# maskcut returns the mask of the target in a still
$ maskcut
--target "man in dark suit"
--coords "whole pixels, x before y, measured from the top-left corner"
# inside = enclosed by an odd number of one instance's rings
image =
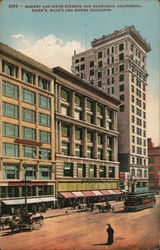
[[[107,245],[109,245],[113,244],[114,235],[114,231],[110,224],[107,224],[108,228],[106,230],[108,234],[108,238]]]

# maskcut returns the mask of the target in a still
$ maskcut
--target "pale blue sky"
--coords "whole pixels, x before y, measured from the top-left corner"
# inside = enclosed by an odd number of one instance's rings
[[[88,38],[87,47],[90,48],[90,41],[113,32],[114,30],[118,30],[126,26],[134,25],[135,27],[147,41],[151,46],[152,50],[148,55],[148,70],[149,76],[148,80],[149,122],[148,126],[149,130],[149,136],[153,137],[153,141],[157,144],[160,143],[158,110],[159,106],[158,100],[159,90],[159,70],[160,66],[159,61],[159,46],[160,36],[159,32],[160,10],[158,0],[103,0],[43,0],[16,0],[2,0],[0,12],[0,38],[1,42],[5,43],[12,47],[17,48],[22,46],[22,41],[10,37],[18,34],[22,35],[31,42],[33,42],[48,36],[48,35],[52,34],[65,43],[74,40],[80,43],[81,47],[85,47],[85,26],[87,23],[87,30]],[[8,8],[8,4],[28,5],[39,4],[37,5],[76,4],[88,5],[91,4],[137,4],[142,6],[139,8],[113,8],[111,12],[87,13],[33,13],[30,9],[26,9],[23,7],[19,7],[18,9]],[[28,44],[23,43],[23,47],[27,47]]]

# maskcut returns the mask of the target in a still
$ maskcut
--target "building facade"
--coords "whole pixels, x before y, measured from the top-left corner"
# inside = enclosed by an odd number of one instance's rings
[[[53,201],[53,197],[55,196],[55,166],[54,119],[54,77],[50,69],[15,50],[3,44],[0,44],[0,200],[0,204],[16,204],[15,200],[12,203],[12,198],[19,200],[25,196],[25,183],[24,181],[26,173],[27,185],[27,194],[28,198],[37,198],[33,200],[39,202]],[[44,198],[40,200],[39,198]]]
[[[130,26],[109,35],[105,35],[98,39],[94,39],[91,43],[92,48],[79,54],[75,52],[72,58],[72,71],[81,77],[87,79],[94,85],[104,90],[109,94],[121,100],[121,104],[119,107],[118,119],[119,141],[118,149],[120,166],[120,172],[129,172],[130,178],[130,185],[129,187],[130,191],[138,191],[147,189],[148,177],[147,140],[146,142],[147,134],[146,114],[147,98],[147,58],[146,54],[151,50],[150,46],[146,41],[134,27],[135,26]]]
[[[153,143],[151,138],[148,138],[148,148],[149,166],[149,186],[150,190],[155,192],[158,193],[160,192],[160,146],[154,147]]]
[[[59,67],[57,67],[52,69],[56,76],[55,89],[56,135],[55,134],[56,144],[56,172],[57,196],[63,194],[70,192],[74,195],[81,196],[85,195],[87,191],[93,191],[95,196],[100,195],[99,190],[117,190],[119,187],[119,173],[118,150],[118,140],[117,115],[119,100],[111,97],[108,94],[84,80],[74,75]]]

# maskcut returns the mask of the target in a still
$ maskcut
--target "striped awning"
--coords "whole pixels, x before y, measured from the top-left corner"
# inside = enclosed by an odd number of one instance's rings
[[[93,194],[97,196],[102,196],[105,195],[101,192],[97,190],[95,191],[96,190],[92,191]]]
[[[95,193],[94,195],[92,191],[83,191],[83,194],[87,197],[91,197],[95,196]]]
[[[61,195],[65,198],[74,198],[77,197],[73,194],[71,193],[73,192],[60,192]]]
[[[72,192],[72,194],[73,194],[77,197],[85,197],[85,194],[81,193],[83,192],[76,191],[78,192]]]

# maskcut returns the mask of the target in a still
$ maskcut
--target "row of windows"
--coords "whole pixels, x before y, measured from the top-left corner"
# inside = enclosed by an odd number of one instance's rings
[[[99,177],[106,178],[106,166],[99,166],[99,176],[97,176],[97,166],[92,164],[89,164],[88,169],[88,177],[90,178],[94,178]],[[73,177],[74,171],[73,163],[64,163],[64,177]],[[85,164],[77,163],[77,177],[81,178],[86,177],[86,166]],[[111,178],[115,178],[115,167],[110,167],[109,165],[108,172],[108,177]]]
[[[133,161],[131,163],[135,164],[140,165],[146,166],[146,159],[138,156],[136,156],[138,157],[132,156],[131,160]]]
[[[105,125],[105,106],[98,104],[97,107],[97,116],[95,117],[96,114],[95,109],[95,105],[94,101],[87,99],[87,114],[86,119],[87,117],[87,122],[90,123],[95,124],[102,127],[106,126],[107,129],[113,129],[113,111],[109,109],[107,109],[107,121]],[[70,100],[72,99],[71,96],[71,92],[65,89],[62,89],[61,92],[61,113],[66,116],[70,116],[71,114],[71,105]],[[74,118],[80,120],[84,120],[85,118],[85,111],[84,98],[81,96],[76,94],[75,96],[75,100],[74,107],[75,108],[74,113]]]
[[[2,128],[2,134],[3,136],[14,137],[18,138],[19,136],[19,126],[14,124],[8,123],[3,123]],[[36,129],[34,129],[27,127],[22,127],[22,138],[28,140],[36,140]],[[40,142],[49,143],[51,142],[51,133],[46,131],[40,130],[39,131],[39,140]]]
[[[141,58],[144,63],[145,59],[144,54],[143,56],[135,46],[134,48],[134,46],[131,42],[130,48],[132,52],[135,52],[135,55],[139,58]]]
[[[19,108],[18,106],[3,102],[2,105],[2,112],[3,116],[5,116],[17,119],[19,118]],[[36,121],[36,112],[32,110],[24,108],[22,108],[22,120],[25,121],[35,123]],[[48,115],[42,113],[38,113],[38,121],[40,125],[49,126],[50,128],[51,124],[51,117]]]
[[[2,72],[7,74],[8,75],[18,78],[19,76],[19,67],[10,63],[6,62],[7,61],[2,60]],[[36,81],[36,75],[31,72],[28,71],[24,69],[21,69],[21,80],[27,83],[29,83],[35,85]],[[43,89],[49,91],[50,91],[51,84],[50,81],[39,76],[38,77],[38,86]]]
[[[71,154],[71,143],[69,142],[62,141],[61,148],[62,154],[68,156],[72,155]],[[82,157],[83,156],[82,151],[82,145],[80,144],[75,144],[75,156],[80,157]],[[87,146],[87,158],[94,158],[94,147],[92,146]],[[100,148],[98,148],[97,153],[97,158],[101,160],[105,159],[104,158],[103,156],[104,150]],[[111,161],[112,161],[112,151],[109,147],[106,153],[106,160]]]
[[[131,172],[132,177],[133,176],[142,177],[142,170],[141,169],[137,169],[137,176],[135,173],[135,169],[132,169]],[[147,170],[144,170],[144,178],[147,178]]]
[[[142,153],[142,148],[141,147],[137,147],[136,153],[140,155],[143,155],[141,154],[146,155],[146,149],[144,148]],[[132,153],[135,153],[135,146],[132,146]]]
[[[9,186],[4,186],[0,187],[0,196],[1,198],[16,197],[24,197],[26,193],[26,191],[25,187]],[[36,196],[38,193],[38,196],[47,195],[53,195],[53,187],[52,185],[48,185],[42,186],[43,185],[37,186],[33,186],[33,185],[31,186],[27,186],[27,196]]]
[[[10,97],[16,99],[18,99],[19,95],[19,87],[13,84],[9,83],[5,81],[2,81],[2,95],[5,96]],[[36,104],[36,93],[32,91],[28,90],[24,88],[22,88],[21,95],[22,101],[28,103],[32,104]],[[43,108],[48,109],[50,110],[51,106],[51,99],[45,96],[39,94],[39,107]]]
[[[137,143],[138,145],[142,145],[142,138],[137,137]],[[132,136],[132,143],[135,143],[135,136]],[[143,140],[143,145],[146,146],[146,140]]]
[[[19,157],[19,145],[17,144],[3,143],[2,146],[3,156],[15,157]],[[22,157],[29,158],[37,158],[37,154],[36,147],[30,146],[28,146],[22,145]],[[50,160],[51,160],[51,150],[49,149],[39,149],[38,156],[39,159]]]
[[[19,179],[20,177],[20,165],[16,164],[3,164],[3,179]],[[22,178],[24,181],[25,177],[25,172],[26,174],[26,178],[27,180],[31,180],[36,179],[36,166],[29,165],[26,167],[22,166]],[[49,166],[42,166],[40,165],[38,169],[38,179],[41,180],[51,180],[51,167]]]

